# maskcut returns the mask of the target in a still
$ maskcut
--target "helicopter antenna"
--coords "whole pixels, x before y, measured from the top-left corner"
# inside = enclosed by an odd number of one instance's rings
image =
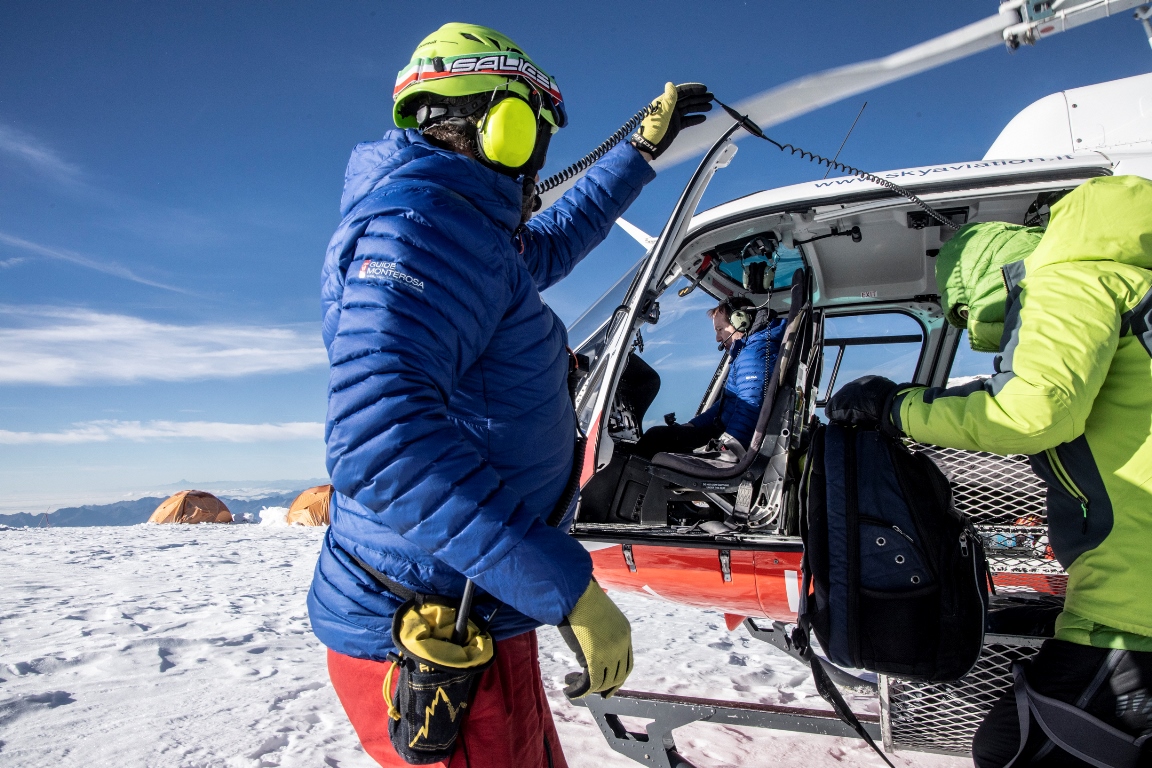
[[[859,111],[850,128],[833,158],[833,164],[837,161],[840,154],[850,136],[863,113],[863,112],[869,102],[865,101]],[[831,164],[822,178],[827,178],[832,169]]]

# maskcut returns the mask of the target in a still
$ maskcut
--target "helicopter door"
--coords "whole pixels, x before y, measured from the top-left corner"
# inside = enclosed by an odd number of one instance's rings
[[[665,277],[672,267],[673,260],[687,233],[691,218],[714,173],[728,164],[737,148],[730,138],[741,126],[734,123],[715,143],[698,166],[651,251],[641,264],[629,287],[626,297],[601,329],[601,351],[577,392],[576,410],[581,427],[588,437],[580,483],[583,487],[595,472],[607,466],[613,456],[613,441],[609,434],[609,424],[619,385],[633,347],[643,325],[658,322],[660,310],[658,299],[665,287]]]
[[[901,308],[887,307],[864,313],[830,315],[825,321],[823,373],[815,406],[821,409],[825,407],[830,396],[845,384],[865,375],[874,374],[881,375],[898,382],[914,382],[918,374],[927,375],[929,371],[920,371],[927,366],[925,340],[930,335],[922,319]]]

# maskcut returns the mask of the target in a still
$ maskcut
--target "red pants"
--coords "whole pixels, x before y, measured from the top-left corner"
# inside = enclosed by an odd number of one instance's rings
[[[457,747],[449,763],[435,763],[436,768],[567,768],[541,679],[536,633],[530,632],[496,643],[496,661],[481,677],[478,689],[463,726]],[[366,752],[384,768],[403,768],[408,765],[393,750],[389,739],[387,708],[383,696],[383,680],[392,663],[358,659],[328,650],[329,675],[339,698]]]

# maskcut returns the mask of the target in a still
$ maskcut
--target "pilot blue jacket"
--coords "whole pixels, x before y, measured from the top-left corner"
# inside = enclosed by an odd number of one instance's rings
[[[564,277],[606,236],[613,224],[655,174],[636,149],[625,142],[606,154],[562,199],[528,222],[518,235],[522,194],[518,183],[465,156],[433,146],[415,130],[395,130],[380,141],[358,145],[349,162],[341,208],[343,219],[329,245],[322,273],[323,337],[331,362],[326,430],[327,466],[335,491],[329,525],[307,600],[313,631],[328,648],[353,657],[382,660],[392,648],[390,621],[401,601],[372,580],[356,558],[413,591],[458,598],[468,577],[479,586],[478,607],[497,640],[564,619],[585,589],[593,570],[587,552],[564,531],[545,524],[570,475],[575,432],[574,415],[566,387],[569,357],[565,327],[539,294]]]
[[[695,426],[709,426],[718,423],[743,446],[747,447],[752,437],[763,401],[764,387],[769,375],[774,368],[786,322],[781,318],[764,328],[734,342],[730,350],[731,362],[722,397],[708,409],[688,422]]]

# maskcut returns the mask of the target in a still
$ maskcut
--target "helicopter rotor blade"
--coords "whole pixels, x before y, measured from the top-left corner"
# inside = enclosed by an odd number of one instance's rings
[[[1033,44],[1041,39],[1140,5],[1147,0],[1084,0],[1062,4],[1060,10],[1044,18],[1030,19],[1022,16],[1022,0],[1006,0],[996,14],[924,42],[886,56],[828,70],[783,84],[737,103],[734,107],[764,129],[782,123],[844,99],[1006,43],[1011,49],[1022,43]],[[671,148],[653,163],[658,171],[696,157],[707,149],[732,124],[724,113],[714,113],[705,123],[685,131]],[[579,175],[541,196],[543,207],[550,205],[578,180]],[[733,138],[743,138],[743,132]]]
[[[1003,44],[1003,31],[1019,21],[1019,14],[1014,11],[987,18],[941,36],[884,57],[840,67],[797,79],[741,101],[733,106],[763,128],[768,128],[844,99]],[[721,112],[698,128],[685,132],[654,164],[658,170],[689,160],[709,147],[730,124]]]

